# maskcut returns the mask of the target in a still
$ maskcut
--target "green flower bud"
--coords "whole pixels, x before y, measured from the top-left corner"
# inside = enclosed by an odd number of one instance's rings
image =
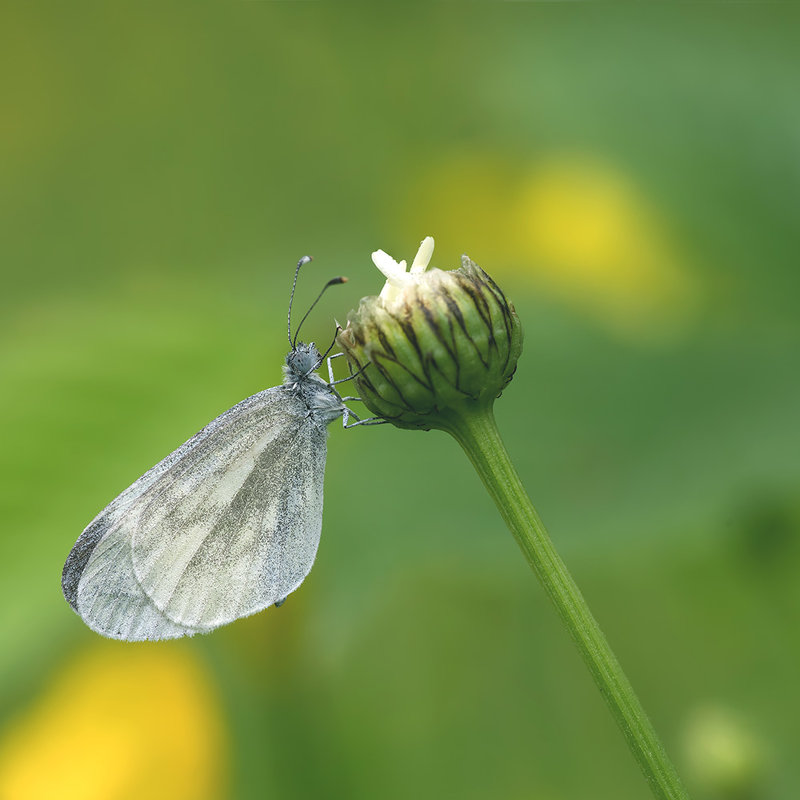
[[[366,406],[376,415],[404,428],[450,428],[452,420],[476,409],[488,408],[513,376],[522,345],[521,325],[512,304],[489,276],[464,255],[461,268],[450,271],[427,269],[433,252],[433,238],[424,239],[408,273],[405,260],[398,263],[380,249],[372,255],[374,263],[388,279],[379,296],[366,297],[349,316],[347,327],[340,333],[339,342],[355,372],[358,391]]]

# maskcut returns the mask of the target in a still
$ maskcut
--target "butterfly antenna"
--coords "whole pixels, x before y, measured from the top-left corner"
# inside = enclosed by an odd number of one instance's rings
[[[288,338],[290,346],[294,349],[295,347],[292,337],[291,330],[291,316],[293,300],[300,270],[302,266],[312,260],[312,256],[304,256],[298,261],[294,276],[290,297],[287,324]]]
[[[317,297],[306,312],[297,328],[293,339],[289,338],[293,349],[295,349],[298,335],[303,324],[313,309],[319,301],[327,289],[332,286],[345,283],[349,280],[345,277],[340,276],[332,279],[327,282]]]

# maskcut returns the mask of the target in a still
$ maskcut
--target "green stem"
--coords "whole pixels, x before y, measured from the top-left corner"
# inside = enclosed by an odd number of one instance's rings
[[[640,702],[581,593],[555,549],[547,532],[528,496],[501,440],[491,409],[477,409],[455,420],[449,418],[446,430],[454,436],[469,457],[528,561],[555,606],[623,733],[655,796],[667,800],[688,800],[688,796]]]

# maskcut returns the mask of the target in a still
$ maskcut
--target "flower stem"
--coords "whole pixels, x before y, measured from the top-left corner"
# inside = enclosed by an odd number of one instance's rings
[[[665,800],[688,800],[688,795],[679,778],[640,702],[581,593],[560,557],[524,488],[500,437],[491,408],[476,408],[471,412],[448,420],[447,430],[460,444],[473,464],[528,561],[560,615],[646,778],[654,795]]]

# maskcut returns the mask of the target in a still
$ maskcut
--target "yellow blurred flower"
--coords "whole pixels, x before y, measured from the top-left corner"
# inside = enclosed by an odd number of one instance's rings
[[[188,648],[182,646],[136,647],[107,644],[96,646],[61,672],[33,705],[5,731],[0,742],[0,797],[4,800],[130,800],[203,800],[223,797],[226,745],[219,705],[207,676]]]
[[[493,273],[499,275],[513,271],[528,278],[538,290],[580,310],[616,333],[637,339],[660,336],[675,330],[692,315],[698,300],[698,282],[676,254],[661,220],[629,177],[609,164],[588,156],[556,156],[531,164],[489,154],[461,152],[448,157],[426,172],[413,186],[401,220],[422,229],[435,229],[446,253],[454,240]]]
[[[558,159],[544,164],[529,174],[522,184],[516,209],[515,232],[520,251],[528,257],[532,273],[558,295],[590,310],[615,329],[637,333],[673,323],[690,309],[696,291],[688,272],[672,253],[661,226],[643,198],[623,175],[606,166],[580,159]]]

